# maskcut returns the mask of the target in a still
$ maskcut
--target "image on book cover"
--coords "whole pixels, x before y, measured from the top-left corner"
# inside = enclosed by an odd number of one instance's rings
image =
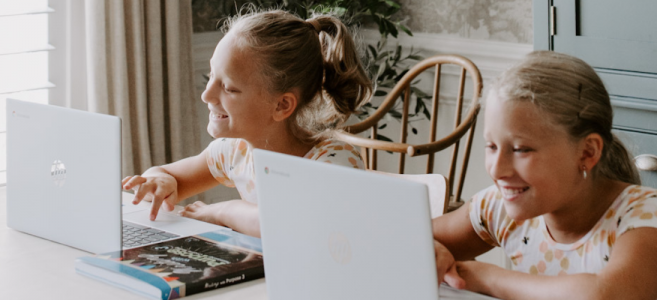
[[[260,240],[234,232],[225,232],[217,231],[163,242],[132,249],[123,250],[98,256],[105,260],[113,261],[140,271],[142,279],[147,281],[145,276],[151,277],[155,275],[165,281],[171,289],[168,299],[173,299],[242,282],[264,277],[263,261]]]

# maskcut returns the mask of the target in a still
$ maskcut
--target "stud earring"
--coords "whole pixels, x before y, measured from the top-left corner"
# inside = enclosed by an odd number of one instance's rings
[[[583,179],[585,179],[587,178],[587,175],[586,166],[582,166],[583,175],[582,173]]]

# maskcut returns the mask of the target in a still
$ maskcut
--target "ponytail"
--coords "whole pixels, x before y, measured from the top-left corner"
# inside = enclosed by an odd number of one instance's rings
[[[371,82],[360,62],[356,47],[354,41],[347,28],[341,21],[334,17],[326,16],[320,16],[309,19],[309,22],[318,22],[320,30],[319,37],[322,50],[324,73],[324,78],[323,89],[332,100],[335,110],[344,115],[348,115],[370,99],[372,92]]]
[[[601,159],[597,166],[597,174],[603,177],[637,185],[641,184],[639,174],[628,151],[616,135],[612,135],[613,140],[609,143],[605,143],[605,149],[603,149],[603,154]]]

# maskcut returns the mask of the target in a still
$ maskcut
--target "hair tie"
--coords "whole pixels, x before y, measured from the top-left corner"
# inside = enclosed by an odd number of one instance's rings
[[[321,27],[317,19],[310,19],[306,20],[306,23],[310,24],[318,34],[321,32]]]

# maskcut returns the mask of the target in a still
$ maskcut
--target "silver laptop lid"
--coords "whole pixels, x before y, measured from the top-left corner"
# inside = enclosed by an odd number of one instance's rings
[[[430,299],[438,299],[438,290],[428,196],[426,185],[415,182],[262,150],[254,150],[256,177],[267,288],[269,300],[322,299]]]
[[[7,99],[7,225],[14,229],[93,253],[101,253],[121,249],[121,123],[118,117],[53,106]]]

